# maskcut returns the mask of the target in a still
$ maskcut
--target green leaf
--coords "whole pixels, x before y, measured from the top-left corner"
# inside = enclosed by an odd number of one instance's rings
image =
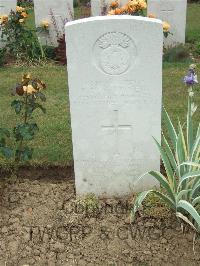
[[[178,209],[182,209],[184,210],[188,213],[189,213],[192,218],[194,219],[198,226],[198,231],[200,228],[200,216],[195,208],[188,202],[184,200],[180,200],[178,203],[177,207],[177,211]]]
[[[190,172],[186,174],[181,177],[181,180],[178,186],[178,189],[180,189],[181,185],[182,187],[183,182],[187,180],[188,179],[196,177],[200,177],[200,171],[193,171],[195,172]]]
[[[177,135],[175,129],[171,120],[169,116],[164,107],[163,108],[163,115],[164,121],[166,125],[167,129],[169,133],[169,136],[172,142],[174,149],[175,151],[176,147]]]
[[[180,176],[184,174],[184,166],[180,166],[183,161],[184,163],[185,159],[184,153],[182,145],[181,135],[179,134],[178,136],[176,148],[176,159],[179,166],[179,168]]]
[[[165,189],[167,193],[170,197],[173,202],[176,202],[175,195],[175,193],[170,186],[170,185],[165,177],[160,173],[156,171],[150,171],[149,174],[153,176],[153,177],[157,179],[157,180],[164,189],[165,187]]]
[[[26,108],[26,112],[29,118],[30,116],[31,118],[32,112],[33,114],[34,109],[32,105],[27,105]]]
[[[199,123],[196,135],[196,140],[200,135],[200,123]]]
[[[0,153],[5,157],[9,159],[10,158],[13,156],[13,152],[10,148],[4,147],[0,147]]]
[[[194,144],[192,148],[191,155],[191,156],[190,160],[192,161],[196,161],[196,160],[200,161],[200,135],[195,139]]]
[[[181,219],[188,224],[196,231],[196,229],[194,225],[192,223],[186,216],[179,212],[176,212],[176,216]]]
[[[46,113],[46,110],[41,104],[35,103],[34,109],[39,109],[44,113]]]
[[[155,194],[160,198],[172,209],[176,209],[176,203],[170,198],[166,195],[158,191],[153,191],[151,192]]]
[[[200,204],[200,196],[196,197],[192,202],[193,207],[194,206],[198,204]]]
[[[39,92],[35,95],[40,98],[41,101],[45,102],[46,101],[46,97],[43,93]]]
[[[133,208],[131,210],[131,217],[133,221],[135,217],[135,214],[142,204],[142,203],[148,195],[148,194],[152,193],[156,195],[166,203],[170,208],[175,210],[176,209],[176,205],[174,201],[166,195],[158,191],[152,190],[148,190],[150,191],[145,191],[138,194],[135,200]]]
[[[174,155],[170,146],[163,133],[163,143],[165,150],[167,156],[172,167],[173,176],[172,179],[174,190],[178,189],[177,188],[177,181],[175,176],[178,175],[176,176],[180,177],[179,169],[178,168]]]
[[[131,219],[134,220],[135,216],[135,214],[142,204],[143,200],[144,201],[148,194],[152,192],[154,190],[148,190],[150,191],[146,191],[139,193],[136,197],[136,199],[135,199],[133,208],[131,210]]]
[[[191,197],[194,198],[200,194],[200,179],[198,180],[197,181],[193,186],[192,190]]]
[[[32,124],[27,123],[25,124],[21,124],[14,128],[14,134],[16,141],[25,140],[32,140],[34,138],[35,132],[39,130],[36,123],[32,123]]]
[[[181,190],[178,194],[176,198],[176,202],[177,202],[183,198],[183,197],[188,195],[192,190],[193,189],[187,189],[185,190]]]
[[[182,127],[180,122],[179,120],[178,127],[179,130],[177,131],[179,132],[178,137],[176,149],[177,154],[179,158],[179,164],[188,160],[188,156],[187,151],[186,144],[184,136]]]
[[[190,162],[185,162],[183,163],[182,163],[179,167],[183,165],[186,165],[194,167],[200,169],[200,163]]]
[[[15,109],[16,114],[20,114],[22,110],[22,108],[24,104],[24,102],[19,100],[15,100],[11,103],[11,107]]]
[[[28,147],[24,147],[23,149],[17,149],[16,151],[16,155],[15,155],[18,161],[28,161],[32,159],[33,151],[34,150]]]
[[[4,128],[0,128],[0,139],[1,137],[5,137],[9,138],[10,136],[10,131],[9,130]]]
[[[177,163],[175,159],[174,155],[170,146],[167,140],[164,135],[163,133],[163,142],[165,149],[166,153],[173,168],[174,172],[175,173],[177,169]]]
[[[191,97],[188,97],[188,105],[187,120],[187,142],[188,150],[189,158],[191,158],[191,152],[193,144],[193,126],[191,112]]]
[[[162,147],[155,138],[154,139],[159,150],[161,155],[162,160],[164,164],[165,169],[168,177],[169,178],[170,186],[174,188],[173,186],[174,184],[174,173],[168,158],[167,155]]]

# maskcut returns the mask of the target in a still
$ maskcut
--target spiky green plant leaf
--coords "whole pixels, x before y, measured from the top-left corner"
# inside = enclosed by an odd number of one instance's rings
[[[178,209],[182,209],[184,210],[194,219],[197,224],[197,227],[196,227],[199,232],[200,228],[200,216],[196,210],[190,203],[185,200],[180,200],[177,205],[177,211]]]
[[[176,148],[177,136],[177,135],[176,131],[172,122],[167,112],[163,106],[163,116],[165,124],[169,133],[170,140],[171,140],[175,151]]]

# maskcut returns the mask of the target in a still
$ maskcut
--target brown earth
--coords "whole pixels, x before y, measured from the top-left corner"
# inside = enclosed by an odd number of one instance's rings
[[[154,214],[146,214],[152,212],[150,204],[145,207],[134,223],[128,223],[129,209],[130,203],[129,199],[105,199],[97,200],[91,195],[83,200],[76,200],[73,173],[71,168],[31,169],[21,169],[19,174],[20,178],[13,176],[6,178],[7,174],[0,172],[0,266],[10,266],[35,265],[40,266],[81,265],[108,265],[113,266],[134,265],[168,265],[185,266],[200,265],[200,237],[197,237],[193,246],[194,232],[187,229],[183,232],[180,225],[173,215],[163,209],[160,213],[161,205],[156,207]]]

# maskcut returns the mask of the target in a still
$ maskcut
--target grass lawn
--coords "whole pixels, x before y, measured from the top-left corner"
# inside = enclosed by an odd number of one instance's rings
[[[186,34],[186,42],[192,42],[199,41],[200,43],[200,3],[198,4],[188,4],[187,13],[187,17]]]
[[[59,165],[64,166],[72,163],[73,158],[72,154],[71,131],[70,123],[69,102],[67,86],[67,78],[66,67],[64,67],[48,64],[50,65],[25,68],[27,67],[8,67],[0,68],[0,127],[6,127],[11,128],[16,122],[16,116],[10,105],[12,98],[9,93],[9,89],[20,80],[23,73],[27,71],[38,77],[46,82],[48,87],[46,91],[47,100],[46,105],[47,113],[45,116],[38,110],[35,116],[41,129],[36,138],[31,144],[35,148],[34,157],[32,164],[45,166],[50,165]],[[183,63],[177,64],[169,64],[164,64],[163,73],[163,102],[166,108],[176,121],[178,116],[182,121],[186,114],[186,104],[187,91],[182,81],[182,79],[189,65]],[[193,40],[200,34],[200,30],[196,24],[200,25],[200,15],[197,23],[197,16],[193,16],[199,12],[200,12],[200,5],[195,5],[189,5],[188,12],[187,39]],[[195,102],[200,106],[200,86],[198,86],[195,96]],[[200,113],[200,107],[195,115],[195,122],[199,121]],[[4,160],[0,158],[0,165],[4,165],[8,163]],[[31,20],[29,25],[33,25],[33,14],[32,12]],[[200,64],[198,64],[198,69],[200,74]]]

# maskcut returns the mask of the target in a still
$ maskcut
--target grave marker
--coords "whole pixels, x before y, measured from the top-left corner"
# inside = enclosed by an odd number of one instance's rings
[[[148,0],[148,14],[153,14],[158,18],[164,21],[167,21],[171,26],[170,31],[172,35],[171,34],[166,38],[164,39],[164,43],[165,47],[175,46],[178,44],[184,44],[185,42],[186,17],[187,7],[187,0]]]
[[[8,15],[12,9],[14,12],[16,9],[17,4],[17,0],[0,0],[0,15]]]
[[[9,15],[12,9],[14,12],[16,9],[17,4],[17,0],[0,0],[0,16],[3,15]],[[5,44],[6,43],[1,41],[1,36],[0,38],[0,48],[2,48]],[[0,31],[0,37],[1,35],[1,29]]]
[[[102,12],[104,13],[106,12],[107,14],[109,7],[109,6],[113,0],[91,0],[91,12],[92,16],[97,16],[104,15],[106,14],[102,14]],[[118,2],[120,6],[122,6],[126,4],[127,4],[128,0],[122,0],[120,1],[120,0],[116,2]]]
[[[77,195],[83,195],[89,193],[94,193],[100,196],[125,195],[133,191],[143,190],[156,185],[155,181],[150,176],[135,186],[135,182],[138,177],[149,170],[159,170],[160,162],[160,157],[152,136],[160,141],[161,129],[162,74],[162,58],[163,36],[161,21],[141,17],[125,16],[101,16],[66,23],[66,35],[68,67],[68,78],[70,101],[71,118],[75,172],[75,178]]]
[[[73,0],[40,0],[34,0],[34,4],[35,18],[36,27],[40,27],[43,20],[47,20],[50,24],[49,29],[49,33],[44,31],[39,31],[38,34],[39,39],[43,45],[48,45],[58,46],[57,39],[60,37],[64,34],[64,26],[66,22],[72,20],[73,12]]]

